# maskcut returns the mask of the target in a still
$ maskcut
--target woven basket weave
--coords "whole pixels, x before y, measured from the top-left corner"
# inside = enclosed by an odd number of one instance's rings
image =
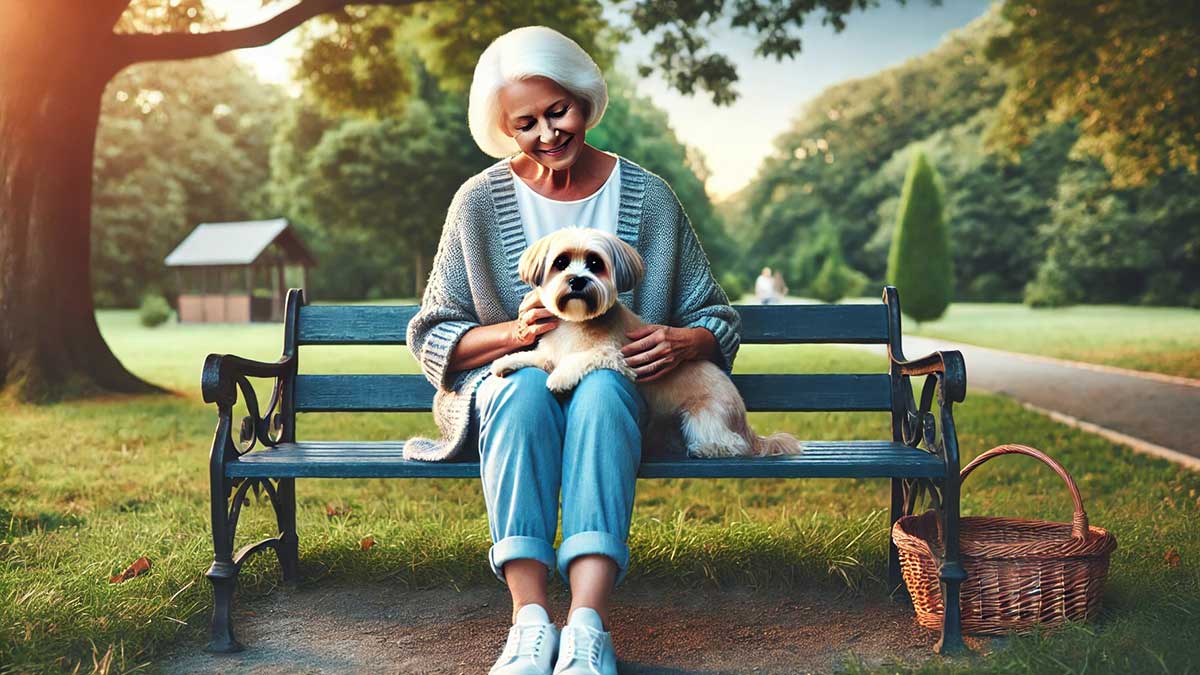
[[[1117,547],[1115,537],[1102,528],[1089,527],[1076,483],[1059,464],[1040,451],[1023,445],[1002,445],[981,454],[960,472],[960,484],[976,467],[994,457],[1006,454],[1021,454],[1037,458],[1056,472],[1065,482],[1073,496],[1075,510],[1071,524],[1035,520],[994,517],[964,517],[960,519],[960,550],[967,577],[961,584],[960,601],[963,634],[994,635],[1092,618],[1099,610],[1111,552]],[[900,517],[891,532],[899,553],[903,576],[913,602],[919,624],[927,628],[942,628],[943,604],[937,568],[943,551],[938,520],[933,510],[920,515]]]

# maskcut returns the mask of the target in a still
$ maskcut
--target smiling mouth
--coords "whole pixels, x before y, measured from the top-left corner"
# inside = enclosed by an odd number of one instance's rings
[[[560,154],[564,151],[568,144],[573,141],[573,136],[562,143],[562,144],[555,148],[550,150],[541,150],[542,153],[555,155]]]

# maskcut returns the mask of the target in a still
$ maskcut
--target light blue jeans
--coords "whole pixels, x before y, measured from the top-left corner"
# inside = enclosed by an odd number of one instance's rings
[[[573,392],[561,398],[546,388],[547,373],[527,366],[503,378],[490,376],[477,389],[473,425],[478,437],[482,482],[493,546],[489,549],[489,564],[498,578],[504,582],[503,565],[513,559],[534,559],[557,571],[567,583],[569,562],[582,555],[599,554],[612,558],[618,565],[617,585],[625,577],[629,561],[628,537],[641,452],[641,429],[647,417],[645,402],[631,381],[611,369],[589,372]],[[560,488],[562,507],[563,540],[556,553],[553,546],[557,529]]]

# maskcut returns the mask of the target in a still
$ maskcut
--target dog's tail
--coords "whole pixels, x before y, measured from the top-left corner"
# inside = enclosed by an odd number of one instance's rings
[[[778,432],[765,437],[751,432],[752,439],[749,439],[753,448],[753,455],[758,456],[773,456],[802,454],[803,450],[801,442],[791,435],[785,432]]]

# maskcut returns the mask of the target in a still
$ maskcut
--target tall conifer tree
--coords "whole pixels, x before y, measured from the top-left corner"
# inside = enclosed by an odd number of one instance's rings
[[[951,301],[953,286],[952,261],[947,233],[943,217],[943,197],[936,173],[923,152],[919,150],[914,153],[905,180],[889,255],[887,278],[889,283],[898,288],[904,313],[920,323],[941,317]]]

